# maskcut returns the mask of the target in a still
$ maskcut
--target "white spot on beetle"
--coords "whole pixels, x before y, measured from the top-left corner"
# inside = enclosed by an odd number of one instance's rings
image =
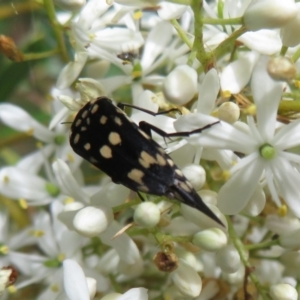
[[[87,151],[91,149],[91,144],[90,143],[86,143],[84,146],[84,147]]]
[[[122,125],[122,121],[119,117],[115,117],[114,120],[115,123],[120,126]]]
[[[92,114],[96,113],[99,108],[100,107],[96,104],[94,105],[93,106],[93,107],[91,111]]]
[[[136,169],[132,169],[127,175],[129,179],[130,179],[141,185],[144,185],[142,179],[144,175],[144,173],[140,170]]]
[[[183,174],[181,170],[177,169],[175,169],[175,172],[179,177],[183,177]]]
[[[77,144],[80,138],[80,134],[77,133],[74,138],[73,141],[74,144]]]
[[[121,143],[121,139],[120,135],[116,132],[111,132],[109,135],[108,139],[111,144],[113,145],[117,145]]]
[[[149,168],[151,164],[156,164],[157,162],[154,157],[149,154],[145,151],[142,151],[139,159],[139,163],[145,168]]]
[[[139,131],[143,136],[144,137],[147,139],[151,139],[151,137],[142,130],[140,128]]]
[[[164,157],[162,155],[158,154],[156,154],[156,159],[159,165],[164,166],[166,165],[166,161]]]
[[[108,118],[106,116],[102,116],[100,119],[100,123],[103,125],[106,123]]]
[[[175,164],[172,159],[167,159],[168,164],[172,167],[172,166],[176,165]]]
[[[186,191],[187,192],[191,192],[191,190],[186,183],[179,181],[178,183],[179,187]]]
[[[88,116],[88,111],[86,110],[82,113],[81,117],[84,118],[86,118],[87,114]]]
[[[112,151],[110,147],[106,145],[102,146],[100,149],[100,153],[104,158],[108,159],[112,158]]]
[[[80,119],[78,119],[75,124],[76,127],[80,126],[82,122],[82,120]]]

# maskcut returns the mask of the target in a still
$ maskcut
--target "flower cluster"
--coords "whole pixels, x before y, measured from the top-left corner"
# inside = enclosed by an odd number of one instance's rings
[[[44,0],[42,23],[48,14],[47,32],[53,31],[53,37],[45,43],[49,46],[56,42],[55,50],[35,53],[18,49],[13,38],[0,36],[0,52],[13,61],[13,67],[22,69],[25,62],[47,57],[47,63],[38,65],[50,73],[54,83],[43,95],[50,94],[51,106],[45,100],[35,104],[48,120],[37,121],[32,105],[18,105],[5,90],[5,72],[0,72],[5,98],[0,104],[0,122],[4,124],[1,141],[3,148],[0,152],[0,299],[24,299],[29,290],[37,300],[65,299],[76,300],[107,299],[195,299],[199,300],[222,299],[298,299],[300,248],[300,134],[298,79],[300,48],[300,5],[293,0],[202,0],[167,2],[132,0],[56,0]],[[101,96],[112,99],[115,104],[122,102],[131,105],[130,119],[136,123],[147,122],[158,129],[151,136],[173,160],[209,209],[221,220],[222,226],[197,209],[164,197],[131,191],[88,163],[73,151],[69,141],[69,131],[75,116],[83,106]],[[14,97],[20,97],[22,90],[16,83]],[[161,132],[174,133],[171,139],[161,136]],[[122,172],[122,165],[115,165],[115,172]],[[169,114],[156,114],[165,111]]]

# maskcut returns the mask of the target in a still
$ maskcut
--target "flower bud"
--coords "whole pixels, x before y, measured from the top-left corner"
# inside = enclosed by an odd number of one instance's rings
[[[207,229],[199,232],[194,235],[192,242],[193,244],[202,248],[205,250],[210,251],[215,251],[220,249],[226,245],[227,243],[227,237],[225,233],[221,230],[217,228],[210,228],[212,229]]]
[[[244,24],[248,29],[253,31],[263,29],[279,28],[285,25],[296,16],[297,12],[297,8],[294,0],[284,0],[286,1],[278,0],[252,0],[246,10],[244,14]]]
[[[284,248],[291,248],[289,249],[299,248],[300,246],[300,229],[280,235],[279,240],[279,244]]]
[[[101,298],[101,300],[116,300],[122,296],[122,294],[116,293],[112,293],[108,294]]]
[[[182,294],[188,297],[198,297],[201,291],[202,287],[202,281],[200,277],[196,271],[190,266],[182,260],[180,258],[180,262],[178,267],[172,274],[172,279],[174,284]]]
[[[205,203],[207,203],[211,204],[215,206],[217,205],[217,199],[218,195],[215,191],[202,189],[202,190],[198,192],[198,193]]]
[[[85,52],[78,52],[75,56],[74,61],[69,63],[64,67],[60,73],[56,84],[58,89],[63,89],[67,88],[75,81],[82,70],[87,60],[88,56],[89,55]]]
[[[239,119],[240,115],[240,111],[239,106],[232,102],[225,102],[219,107],[218,112],[218,118],[230,124],[232,124],[236,122]]]
[[[4,35],[0,35],[0,53],[1,53],[11,60],[14,61],[18,62],[23,61],[23,56],[22,52],[18,49],[15,43],[11,38]]]
[[[84,236],[89,237],[94,237],[105,231],[108,225],[112,222],[113,218],[113,214],[111,208],[102,207],[98,207],[88,206],[78,211],[73,220],[73,224],[76,231]]]
[[[134,214],[134,221],[140,226],[148,228],[151,228],[157,225],[160,219],[160,211],[156,204],[155,204],[151,202],[143,202],[136,207]]]
[[[89,292],[90,298],[91,299],[93,299],[95,297],[97,290],[97,282],[94,278],[86,277],[87,284]]]
[[[233,273],[223,273],[222,276],[230,285],[236,285],[240,286],[244,281],[245,275],[245,268],[243,264],[241,264],[239,270],[237,272]]]
[[[298,298],[298,294],[295,288],[288,284],[286,284],[280,283],[282,284],[278,284],[271,286],[270,290],[270,294],[273,300],[297,300]]]
[[[280,56],[279,57],[275,57],[270,59],[267,66],[267,70],[270,76],[275,80],[291,80],[295,78],[297,71],[295,65],[289,58]]]
[[[281,217],[277,215],[268,215],[266,219],[265,226],[268,229],[277,234],[281,235],[286,233],[287,232],[291,232],[300,229],[300,222],[298,218],[294,217],[288,215],[284,217]]]
[[[180,259],[182,259],[188,264],[195,270],[198,272],[203,272],[203,268],[204,268],[202,261],[193,253],[182,248],[176,248],[176,253]],[[193,251],[192,248],[191,251]]]
[[[204,169],[202,166],[194,164],[190,164],[181,169],[184,175],[192,185],[193,187],[196,191],[200,190],[203,186],[206,180],[206,174]]]
[[[240,255],[236,249],[233,245],[228,245],[220,249],[216,254],[216,261],[218,265],[222,270],[223,272],[228,273],[234,273],[238,271],[241,265]]]
[[[80,94],[80,99],[84,104],[97,98],[103,95],[105,95],[105,91],[103,85],[98,81],[92,78],[80,78],[77,83],[76,86]]]
[[[183,217],[193,223],[202,228],[207,228],[216,227],[217,223],[213,220],[200,211],[189,206],[184,204],[181,204],[180,210]],[[226,226],[227,222],[225,217],[216,206],[209,203],[205,203],[221,221]],[[221,226],[219,227],[224,229],[224,227],[220,225]]]
[[[297,46],[300,42],[300,33],[299,29],[300,23],[300,4],[299,1],[296,5],[297,9],[297,13],[295,17],[282,27],[280,33],[282,41],[282,44],[287,47],[292,47]]]
[[[164,93],[167,100],[174,104],[179,105],[183,105],[190,101],[194,97],[197,92],[197,72],[192,68],[186,65],[180,65],[173,70],[165,79],[163,86]]]
[[[167,2],[161,2],[160,4],[160,8],[157,12],[160,18],[164,20],[178,19],[181,18],[182,14],[187,10],[187,7],[188,6],[179,4]]]

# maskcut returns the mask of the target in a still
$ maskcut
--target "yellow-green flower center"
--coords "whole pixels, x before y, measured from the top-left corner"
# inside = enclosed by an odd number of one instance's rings
[[[272,145],[268,144],[265,144],[263,145],[259,148],[260,154],[262,157],[268,160],[269,160],[273,159],[276,155],[276,150]]]

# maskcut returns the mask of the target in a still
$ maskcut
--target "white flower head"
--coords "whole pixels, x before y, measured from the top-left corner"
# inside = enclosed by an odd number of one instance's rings
[[[219,125],[212,126],[207,130],[198,135],[191,136],[188,140],[193,144],[220,149],[228,149],[246,154],[231,170],[232,177],[224,184],[219,193],[218,206],[224,214],[235,214],[240,212],[246,205],[257,188],[261,176],[264,175],[265,181],[268,186],[274,201],[280,206],[279,195],[283,197],[289,207],[296,216],[300,217],[300,211],[298,187],[300,183],[300,174],[294,167],[293,163],[300,161],[300,157],[298,155],[286,152],[286,150],[300,144],[299,130],[300,122],[296,121],[282,127],[275,132],[276,119],[278,106],[282,95],[283,87],[282,83],[274,81],[266,72],[267,58],[262,56],[254,70],[251,83],[252,92],[257,109],[257,126],[255,126],[253,118],[249,117],[248,122],[251,134],[247,134],[238,130],[232,126],[223,122]],[[181,117],[173,124],[178,131],[189,131],[214,122],[214,118],[197,114],[186,115]]]

